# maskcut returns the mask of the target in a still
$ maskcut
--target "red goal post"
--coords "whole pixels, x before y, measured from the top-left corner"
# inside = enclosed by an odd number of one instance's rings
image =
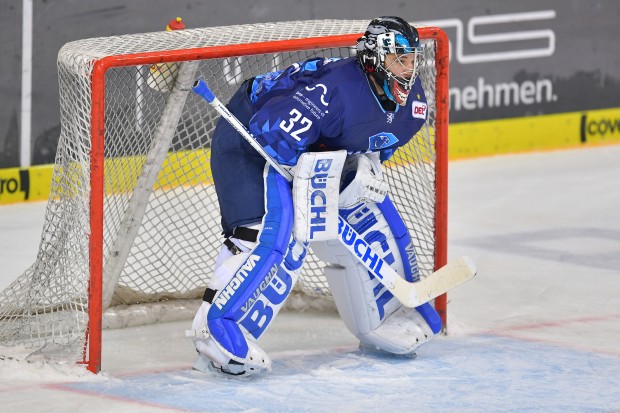
[[[29,345],[32,350],[51,343],[73,346],[80,340],[67,338],[69,333],[80,336],[80,326],[66,327],[58,315],[66,311],[79,311],[88,313],[83,319],[82,343],[78,347],[82,361],[90,371],[97,372],[101,369],[102,313],[116,301],[104,288],[104,284],[124,282],[123,289],[113,286],[114,296],[127,290],[135,290],[137,284],[148,284],[158,270],[156,264],[147,256],[155,250],[152,234],[143,237],[149,247],[135,252],[144,226],[150,225],[149,211],[158,211],[151,216],[169,212],[178,197],[191,197],[177,192],[198,185],[201,198],[209,189],[209,170],[193,180],[185,176],[195,173],[196,165],[208,163],[208,141],[202,141],[212,131],[216,118],[196,102],[189,108],[187,89],[166,83],[163,87],[145,88],[143,78],[150,76],[143,68],[170,67],[180,74],[183,69],[182,62],[199,62],[188,74],[212,71],[205,62],[255,57],[259,62],[266,55],[270,64],[286,66],[288,61],[302,60],[318,52],[337,50],[344,55],[353,47],[365,28],[366,21],[330,21],[280,23],[289,24],[310,25],[309,37],[277,39],[273,34],[265,40],[211,45],[170,49],[157,45],[153,49],[124,54],[118,52],[123,46],[139,39],[139,34],[100,39],[107,44],[116,42],[112,54],[90,60],[89,93],[83,103],[69,102],[70,92],[61,90],[70,86],[78,71],[60,77],[61,92],[62,132],[52,186],[41,247],[47,251],[51,249],[46,243],[60,230],[80,226],[78,234],[87,236],[87,250],[86,300],[74,298],[83,294],[78,291],[68,298],[72,305],[48,298],[35,309],[16,302],[8,311],[0,305],[0,345]],[[418,138],[412,139],[411,152],[395,157],[388,167],[395,203],[409,225],[422,262],[420,266],[423,276],[447,263],[447,166],[449,45],[446,34],[436,27],[418,27],[420,37],[428,53],[423,71],[432,119]],[[222,243],[218,233],[210,228],[212,223],[219,224],[215,199],[211,195],[186,222],[199,227],[198,233],[203,246]],[[161,34],[162,44],[176,36],[181,43],[192,44],[210,41],[190,40],[196,37],[204,37],[216,30],[230,32],[232,38],[240,31],[271,31],[278,23],[219,28],[197,29]],[[82,285],[80,269],[73,274],[64,274],[64,268],[41,269],[42,265],[36,263],[20,278],[29,280],[62,276],[72,280],[64,283]],[[168,127],[169,145],[159,156],[149,157],[157,137],[166,133],[165,117],[175,93],[179,93],[179,113],[171,116],[177,122]],[[4,328],[3,323],[36,323],[35,318],[41,314],[52,319],[49,327],[31,329],[44,331],[44,338],[31,332],[26,338],[12,337],[16,330],[15,325]],[[228,78],[230,91],[245,78],[261,73],[259,67],[238,68],[224,65],[215,76]],[[146,178],[143,191],[145,199],[136,201],[138,206],[126,207],[134,201],[123,200],[119,207],[116,202],[128,193],[136,193],[146,169],[153,159],[158,159],[155,185]],[[181,269],[168,267],[161,271],[164,276],[178,272],[206,273],[213,260],[215,249],[211,248],[202,255],[211,257],[187,270],[186,262],[194,260],[197,253],[188,258],[179,258]],[[67,207],[66,203],[80,197],[83,190],[88,201],[79,202],[77,209],[86,208],[88,228],[73,222],[70,217],[58,218],[58,209],[70,214],[75,207]],[[129,133],[137,124],[150,131],[147,149],[133,149],[117,154],[107,141],[114,141],[115,147],[126,141],[141,140],[145,130]],[[326,296],[325,286],[313,279],[320,273],[320,264],[312,261],[302,288],[306,293]],[[147,286],[145,290],[163,293],[163,300],[196,297],[196,286],[207,284],[207,277],[192,284],[190,293],[168,292],[166,286],[159,287]],[[0,295],[0,299],[17,302],[26,282],[18,280]],[[323,35],[323,30],[315,30],[314,26],[332,26],[343,22],[342,33]],[[446,324],[446,295],[435,299],[435,306]],[[123,256],[115,278],[110,278],[109,262],[119,255]],[[72,111],[78,105],[90,115],[87,127]],[[146,274],[139,281],[123,281],[129,272],[141,273],[147,267]],[[179,208],[178,216],[191,214],[186,211],[198,204],[195,200]],[[72,236],[56,248],[82,250],[81,246],[72,246]],[[143,208],[142,214],[123,218],[124,210]],[[121,305],[142,302],[141,294],[125,301],[120,300]],[[178,142],[199,138],[200,144],[192,143],[190,150]],[[167,200],[165,204],[150,204],[161,192]],[[112,183],[109,177],[118,162],[123,164]],[[178,250],[189,248],[187,239],[179,239]],[[142,224],[135,230],[126,222],[135,221],[137,216]],[[132,189],[119,188],[123,179],[131,181]],[[182,222],[169,232],[177,234],[184,231]],[[168,224],[159,221],[153,224],[155,232]],[[139,164],[137,172],[128,173],[128,165]],[[72,252],[63,251],[58,261],[65,261]],[[80,137],[79,128],[87,129],[88,137]],[[418,217],[429,214],[428,222],[419,222]],[[163,108],[153,115],[149,112],[153,106]],[[128,270],[130,260],[135,266],[135,271]],[[209,214],[204,223],[195,223]],[[81,158],[75,153],[89,152]],[[193,131],[203,124],[203,131]],[[71,223],[55,223],[60,219]],[[8,314],[20,313],[12,319]],[[134,108],[142,106],[140,114]],[[411,150],[404,147],[398,153]],[[173,177],[181,183],[172,183]],[[136,112],[129,116],[128,109]]]

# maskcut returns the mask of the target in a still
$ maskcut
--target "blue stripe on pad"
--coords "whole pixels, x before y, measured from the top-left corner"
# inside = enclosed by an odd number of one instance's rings
[[[243,358],[247,356],[248,350],[247,342],[240,328],[239,323],[250,309],[254,306],[256,297],[265,291],[264,281],[270,276],[274,278],[274,273],[284,272],[278,278],[286,284],[291,277],[279,268],[288,249],[293,223],[293,209],[290,184],[270,166],[265,178],[266,206],[266,213],[263,220],[263,227],[258,238],[258,245],[251,251],[250,256],[232,278],[228,285],[217,293],[207,315],[207,326],[212,337],[227,350],[234,355]],[[271,294],[272,299],[279,299]],[[284,301],[285,295],[280,301]]]

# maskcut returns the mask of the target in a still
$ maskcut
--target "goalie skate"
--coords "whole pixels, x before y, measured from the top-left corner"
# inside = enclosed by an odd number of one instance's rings
[[[215,373],[215,374],[233,378],[246,378],[260,373],[264,370],[263,366],[244,364],[235,361],[231,359],[227,364],[222,365],[209,359],[205,354],[198,353],[198,358],[192,367],[195,370],[207,373]]]
[[[193,367],[196,370],[204,372],[210,371],[222,374],[241,377],[271,370],[271,360],[267,354],[250,338],[247,343],[248,347],[248,355],[242,360],[235,360],[233,355],[216,342],[210,335],[205,326],[205,317],[207,310],[210,306],[208,302],[203,302],[193,321],[193,329],[186,331],[186,335],[191,337],[198,354],[198,358]]]

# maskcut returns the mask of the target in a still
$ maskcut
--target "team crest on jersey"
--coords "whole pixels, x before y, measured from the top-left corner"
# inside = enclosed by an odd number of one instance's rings
[[[399,141],[392,133],[383,132],[369,137],[369,150],[373,150],[372,151],[381,149],[386,148],[391,146]]]
[[[325,100],[325,96],[327,93],[327,88],[324,84],[320,83],[319,83],[312,87],[308,86],[307,85],[305,89],[308,91],[312,91],[318,88],[322,90],[322,95],[321,93],[320,99],[321,103],[325,106],[328,106],[328,102]]]
[[[413,101],[412,104],[412,114],[413,118],[426,119],[427,115],[427,110],[428,108],[426,103],[425,102],[417,101]]]

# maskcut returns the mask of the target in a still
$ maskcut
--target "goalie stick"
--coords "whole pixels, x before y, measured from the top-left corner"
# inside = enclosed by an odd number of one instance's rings
[[[367,251],[372,251],[372,247],[340,216],[339,221],[339,239],[354,257],[366,268],[404,305],[411,308],[420,306],[468,280],[473,278],[476,274],[476,267],[471,259],[464,256],[450,262],[443,267],[428,276],[411,283],[400,276],[377,254],[368,254]],[[293,178],[290,172],[284,168],[273,159],[255,139],[241,122],[217,98],[203,80],[198,80],[194,84],[192,89],[216,110],[247,141],[259,152],[274,169],[290,182]]]

